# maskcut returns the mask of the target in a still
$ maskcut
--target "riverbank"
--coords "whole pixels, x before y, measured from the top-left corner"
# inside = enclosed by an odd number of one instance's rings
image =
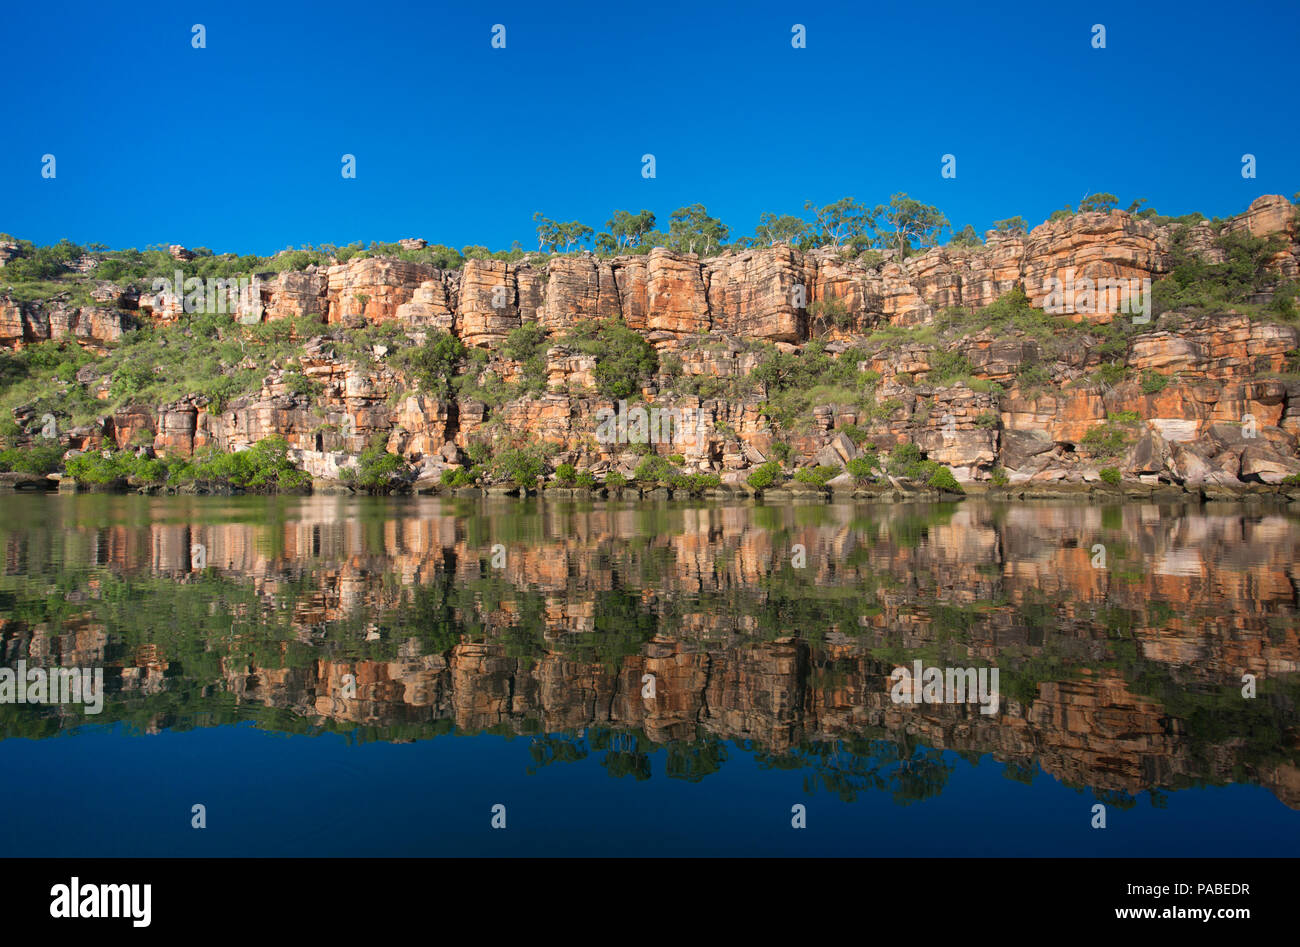
[[[1300,511],[1300,486],[1259,484],[1221,485],[1125,482],[1117,485],[1098,483],[1031,483],[999,486],[977,483],[964,484],[960,492],[902,483],[867,484],[844,487],[819,487],[798,483],[760,490],[744,484],[715,486],[699,492],[655,485],[583,488],[563,486],[551,483],[539,488],[521,488],[515,485],[449,486],[438,483],[413,484],[387,492],[394,496],[428,496],[524,498],[571,500],[666,500],[699,499],[719,501],[747,499],[767,502],[861,500],[892,502],[919,500],[954,502],[970,497],[1001,501],[1068,500],[1105,504],[1129,501],[1155,501],[1179,503],[1242,502],[1281,505],[1295,504]],[[0,493],[102,493],[165,496],[233,496],[273,492],[289,495],[362,496],[371,494],[339,481],[317,481],[297,489],[273,491],[251,490],[218,481],[176,485],[132,483],[124,480],[108,484],[87,485],[60,474],[0,473]]]

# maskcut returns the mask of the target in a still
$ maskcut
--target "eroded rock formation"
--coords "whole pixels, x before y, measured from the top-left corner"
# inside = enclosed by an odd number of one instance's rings
[[[234,319],[253,322],[309,317],[329,326],[398,325],[415,345],[429,331],[447,331],[488,354],[487,371],[508,382],[523,370],[500,351],[510,331],[533,323],[545,331],[545,393],[490,407],[470,397],[441,404],[384,361],[389,351],[363,362],[337,355],[328,339],[305,340],[298,370],[321,386],[319,394],[294,393],[274,369],[260,390],[215,409],[201,397],[155,407],[151,425],[110,418],[67,444],[76,449],[124,443],[139,430],[152,430],[158,451],[185,453],[206,443],[236,450],[271,434],[283,435],[314,474],[331,476],[376,433],[417,465],[425,481],[462,462],[471,441],[511,436],[554,445],[561,458],[593,471],[628,470],[635,458],[623,446],[594,443],[596,411],[611,404],[596,394],[592,358],[564,345],[565,333],[581,320],[619,319],[653,343],[667,368],[640,393],[648,404],[705,417],[705,429],[659,450],[684,456],[686,468],[733,476],[770,458],[777,439],[791,444],[794,463],[845,463],[857,450],[840,435],[858,428],[881,450],[910,440],[965,481],[988,479],[1000,467],[1012,484],[1091,481],[1112,465],[1131,477],[1215,486],[1278,481],[1299,471],[1300,382],[1294,381],[1300,334],[1292,324],[1232,311],[1137,318],[1116,311],[1132,297],[1125,287],[1093,311],[1055,316],[1063,342],[1015,329],[975,331],[953,342],[915,331],[940,326],[953,306],[975,311],[1019,287],[1035,307],[1047,301],[1054,281],[1160,280],[1169,270],[1176,229],[1116,211],[1080,214],[1020,233],[990,233],[983,247],[944,246],[901,260],[887,254],[873,263],[835,250],[751,249],[704,259],[656,247],[643,255],[603,258],[588,254],[552,258],[543,265],[472,259],[455,272],[395,259],[368,258],[266,278],[258,293],[232,300]],[[830,353],[871,349],[862,366],[879,374],[873,405],[817,404],[789,430],[775,432],[762,385],[745,383],[765,343],[795,352],[815,341]],[[181,310],[173,296],[98,286],[95,305],[17,302],[0,296],[0,344],[17,347],[48,339],[71,339],[102,351],[136,323],[174,322]],[[1280,281],[1300,276],[1296,210],[1284,197],[1264,196],[1219,229],[1281,239],[1269,267]],[[1222,261],[1213,226],[1200,222],[1177,237],[1205,262]],[[1117,416],[1130,418],[1104,453],[1088,434]],[[941,360],[956,353],[965,361],[966,378],[933,380]],[[1077,324],[1104,325],[1133,318],[1117,345]],[[1118,366],[1120,378],[1097,380],[1105,366]]]

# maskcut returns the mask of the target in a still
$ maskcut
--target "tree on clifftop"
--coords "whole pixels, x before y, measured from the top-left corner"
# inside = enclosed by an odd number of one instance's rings
[[[809,224],[801,218],[791,215],[777,215],[770,213],[763,213],[760,217],[756,232],[757,239],[770,247],[783,243],[793,246],[802,246],[809,236]]]
[[[837,249],[843,241],[858,249],[864,249],[869,243],[868,231],[875,226],[878,208],[873,212],[850,197],[846,197],[830,204],[820,207],[815,206],[811,200],[806,202],[805,209],[813,212],[815,218],[811,229],[818,239],[828,242]]]
[[[578,221],[562,222],[552,221],[537,211],[532,219],[540,222],[537,229],[540,250],[548,247],[552,252],[568,252],[592,237],[594,230]]]
[[[538,221],[537,230],[539,251],[548,248],[553,249],[558,245],[560,237],[559,230],[560,225],[541,214],[541,212],[536,212],[533,216],[534,221]]]
[[[671,249],[693,253],[698,252],[703,256],[714,250],[720,250],[729,236],[729,228],[719,220],[708,215],[706,207],[699,203],[674,210],[670,216],[670,228],[668,236],[668,245]]]
[[[655,215],[648,210],[643,209],[640,213],[634,215],[627,211],[616,210],[613,217],[605,223],[617,249],[628,247],[638,247],[647,234],[653,231],[656,221]]]
[[[1086,197],[1080,203],[1079,212],[1108,212],[1116,207],[1119,199],[1113,194],[1104,192]]]
[[[893,230],[877,230],[882,244],[898,249],[901,258],[905,257],[913,242],[923,248],[936,246],[943,230],[951,227],[945,215],[934,206],[925,204],[909,197],[904,192],[892,195],[888,206],[880,205],[875,210],[875,216],[884,220]]]

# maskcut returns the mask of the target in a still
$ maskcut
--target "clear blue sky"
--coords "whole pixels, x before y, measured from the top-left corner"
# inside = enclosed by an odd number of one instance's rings
[[[441,3],[133,2],[129,4],[11,4],[5,12],[4,146],[0,151],[0,230],[45,244],[63,237],[120,248],[174,242],[226,251],[269,253],[293,244],[420,237],[454,246],[535,247],[533,211],[602,228],[612,210],[650,208],[665,226],[671,209],[699,201],[740,234],[750,232],[762,211],[798,212],[809,198],[822,204],[847,195],[875,205],[899,190],[940,207],[957,227],[1020,214],[1032,225],[1091,191],[1146,198],[1162,213],[1236,214],[1259,194],[1300,191],[1300,124],[1296,119],[1294,53],[1300,9],[1296,3],[1030,3],[855,2]],[[647,151],[657,158],[657,178],[642,179],[640,158]],[[341,178],[342,154],[357,155],[357,179]],[[940,178],[941,155],[957,156],[957,178]],[[1107,49],[1091,48],[1092,24],[1107,26]],[[1242,154],[1258,158],[1257,179],[1241,178]],[[207,49],[190,47],[194,23],[207,26]],[[790,46],[794,23],[807,26],[807,49]],[[505,50],[490,48],[494,23],[507,26]],[[56,155],[57,178],[41,178],[41,157]]]

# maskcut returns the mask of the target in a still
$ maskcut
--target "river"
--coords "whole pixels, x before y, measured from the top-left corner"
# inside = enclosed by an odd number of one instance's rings
[[[171,497],[13,494],[0,497],[2,667],[39,677],[58,667],[86,671],[82,699],[23,701],[0,686],[0,855],[245,855],[1283,855],[1300,847],[1300,625],[1296,618],[1300,517],[1279,507],[1121,502],[757,503],[314,497]],[[938,675],[935,690],[899,686],[899,668]],[[97,708],[87,698],[94,671],[103,672]],[[974,699],[977,678],[996,699]]]

